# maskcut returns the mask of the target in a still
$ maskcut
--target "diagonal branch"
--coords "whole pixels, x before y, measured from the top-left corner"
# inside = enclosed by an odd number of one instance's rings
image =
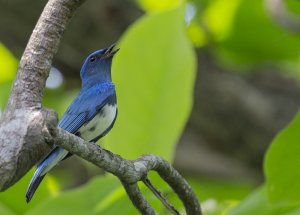
[[[49,0],[42,13],[34,29],[21,59],[6,109],[0,121],[0,191],[6,189],[11,186],[16,182],[36,163],[49,151],[50,146],[44,143],[44,133],[47,133],[48,126],[57,125],[57,116],[55,112],[50,110],[42,109],[42,95],[46,80],[50,70],[52,60],[54,55],[58,49],[60,41],[68,23],[76,10],[85,0]]]
[[[54,54],[57,52],[62,36],[75,11],[85,0],[49,0],[42,13],[33,31],[26,48],[21,59],[18,70],[16,79],[15,79],[10,98],[7,106],[6,111],[10,111],[11,109],[28,108],[40,108],[42,107],[41,103],[43,90],[45,86],[46,79],[48,76]]]
[[[127,193],[127,194],[134,205],[140,212],[141,214],[150,215],[156,215],[155,211],[153,209],[149,204],[142,194],[137,184],[137,183],[130,184],[122,182],[123,185]]]
[[[276,23],[282,26],[282,27],[297,33],[300,33],[300,17],[295,14],[290,13],[286,7],[283,1],[284,0],[265,0],[265,6],[270,15]]]
[[[201,214],[201,209],[197,198],[190,186],[184,178],[166,161],[160,157],[155,155],[144,155],[133,161],[124,159],[102,148],[98,145],[87,142],[61,129],[55,129],[51,130],[51,137],[48,138],[48,141],[64,148],[73,154],[75,154],[105,170],[106,171],[111,173],[118,177],[122,182],[131,199],[135,196],[141,196],[140,192],[136,184],[139,181],[143,181],[150,170],[156,171],[169,185],[175,192],[184,204],[187,214],[198,215],[196,214]],[[149,213],[144,214],[153,214],[152,210],[149,207],[148,203],[143,199],[135,199],[134,204],[141,211],[148,211]]]
[[[146,178],[144,179],[143,180],[144,183],[152,192],[163,204],[173,215],[178,215],[180,214],[173,205],[172,205],[165,199],[160,191],[154,187],[150,180],[148,178]]]

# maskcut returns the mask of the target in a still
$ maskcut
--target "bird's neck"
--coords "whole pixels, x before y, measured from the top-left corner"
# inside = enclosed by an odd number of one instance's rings
[[[104,83],[99,83],[92,86],[88,88],[83,88],[81,89],[81,93],[93,93],[91,94],[97,93],[99,94],[110,91],[115,89],[115,87],[113,83],[111,82],[102,82]]]
[[[101,75],[97,75],[91,76],[86,79],[85,78],[82,82],[82,89],[87,89],[97,85],[100,85],[113,82],[111,80],[110,74],[103,74]]]

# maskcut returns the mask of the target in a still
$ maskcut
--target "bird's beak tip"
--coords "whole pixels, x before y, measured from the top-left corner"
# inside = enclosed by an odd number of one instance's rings
[[[113,49],[117,46],[116,45],[115,43],[113,44],[107,48],[107,49],[104,54],[105,57],[112,57],[121,49],[119,48]]]
[[[114,55],[121,49],[119,48],[116,49],[110,53],[113,55]]]

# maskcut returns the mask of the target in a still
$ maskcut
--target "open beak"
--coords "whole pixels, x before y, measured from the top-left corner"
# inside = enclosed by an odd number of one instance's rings
[[[107,48],[107,49],[103,55],[102,57],[103,59],[113,57],[120,49],[121,48],[114,49],[116,45],[117,44],[112,44],[111,46]]]

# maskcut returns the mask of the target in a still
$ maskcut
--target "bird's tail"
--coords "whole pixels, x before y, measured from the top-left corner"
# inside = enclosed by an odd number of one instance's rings
[[[34,174],[34,175],[31,180],[27,190],[26,193],[26,202],[29,203],[35,192],[41,182],[45,176],[47,174],[41,175],[41,169],[38,169],[37,167],[37,169]]]
[[[33,196],[39,185],[45,176],[53,167],[57,165],[57,163],[63,159],[68,153],[69,152],[63,149],[64,148],[57,147],[51,151],[37,166],[36,170],[29,184],[28,188],[26,192],[26,202],[29,203],[29,202]]]

